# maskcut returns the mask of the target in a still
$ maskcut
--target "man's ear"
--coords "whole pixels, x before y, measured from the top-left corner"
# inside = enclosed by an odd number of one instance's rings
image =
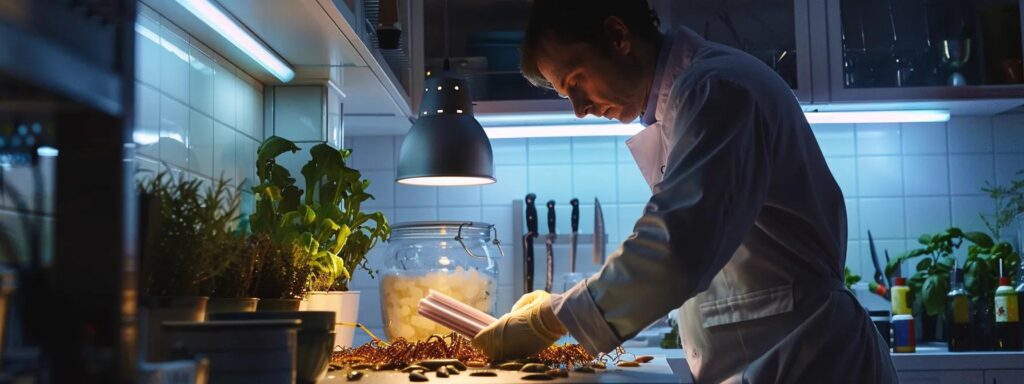
[[[621,19],[615,16],[609,16],[604,20],[604,25],[606,36],[613,51],[618,53],[621,55],[628,55],[631,51],[632,36],[630,30]]]

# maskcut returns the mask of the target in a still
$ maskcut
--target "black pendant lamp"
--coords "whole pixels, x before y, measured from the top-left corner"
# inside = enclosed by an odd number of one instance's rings
[[[449,70],[446,61],[445,70],[427,79],[418,117],[401,146],[398,164],[396,182],[404,184],[430,186],[468,186],[494,183],[493,154],[489,140],[479,122],[473,117],[471,96],[464,79],[457,72]]]

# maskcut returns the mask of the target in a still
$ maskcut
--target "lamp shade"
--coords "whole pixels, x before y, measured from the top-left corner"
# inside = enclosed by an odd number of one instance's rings
[[[462,186],[494,183],[493,154],[489,139],[481,126],[473,116],[470,93],[463,78],[455,72],[445,71],[427,79],[418,118],[405,138],[400,150],[396,181],[403,184],[438,186]]]

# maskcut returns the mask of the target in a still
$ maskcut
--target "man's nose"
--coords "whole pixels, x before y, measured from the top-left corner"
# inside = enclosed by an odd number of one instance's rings
[[[570,97],[570,101],[573,107],[575,114],[577,118],[582,118],[586,116],[590,111],[590,104],[581,101]]]

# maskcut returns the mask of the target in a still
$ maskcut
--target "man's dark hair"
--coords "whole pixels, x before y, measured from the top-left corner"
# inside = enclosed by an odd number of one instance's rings
[[[533,0],[530,15],[521,51],[521,68],[523,76],[535,86],[547,88],[553,88],[540,72],[537,66],[538,53],[543,42],[553,40],[563,44],[588,43],[608,53],[612,49],[604,23],[608,17],[616,17],[621,20],[631,33],[644,40],[653,42],[660,41],[661,35],[658,29],[659,22],[656,14],[649,6],[647,0]]]

